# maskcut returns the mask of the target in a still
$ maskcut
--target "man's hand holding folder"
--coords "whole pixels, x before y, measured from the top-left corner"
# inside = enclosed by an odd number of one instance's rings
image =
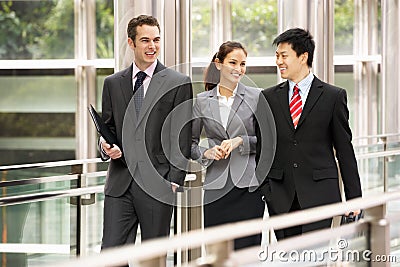
[[[88,109],[96,128],[97,132],[103,137],[106,142],[112,146],[113,144],[117,144],[117,140],[115,136],[108,126],[105,123],[97,112],[91,104]]]
[[[111,146],[105,141],[104,140],[101,144],[102,146],[103,152],[107,155],[112,159],[118,159],[122,157],[122,152],[120,148],[116,145]]]
[[[118,147],[117,143],[117,139],[113,133],[110,129],[105,123],[97,112],[91,104],[88,108],[90,114],[95,125],[97,131],[102,138],[101,142],[102,148],[106,155],[108,155],[110,158],[115,159],[119,158],[122,156],[122,152],[120,148]]]

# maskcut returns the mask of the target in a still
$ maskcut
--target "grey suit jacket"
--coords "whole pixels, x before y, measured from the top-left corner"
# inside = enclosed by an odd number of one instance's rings
[[[251,187],[259,185],[255,175],[255,156],[257,139],[255,135],[255,119],[254,115],[257,105],[260,89],[249,87],[239,83],[230,114],[229,115],[226,130],[222,124],[221,121],[217,91],[217,87],[210,91],[203,92],[197,95],[193,110],[192,135],[192,143],[191,154],[192,158],[207,166],[204,189],[220,189],[226,184],[229,172],[234,185],[240,188]],[[244,143],[236,149],[232,151],[229,158],[216,161],[212,161],[204,159],[203,154],[207,149],[216,145],[220,145],[223,140],[234,138],[238,136],[242,136]],[[203,128],[208,142],[200,142],[201,133]]]
[[[190,143],[191,130],[190,124],[192,108],[192,87],[190,78],[164,66],[159,61],[151,80],[138,117],[137,118],[133,99],[132,66],[106,78],[103,90],[103,119],[116,135],[120,147],[123,151],[123,158],[110,161],[105,189],[105,193],[112,196],[117,197],[124,193],[132,180],[132,176],[139,174],[134,180],[148,192],[160,191],[155,194],[163,194],[163,190],[167,190],[171,188],[168,182],[173,182],[182,186],[184,180],[190,155]],[[103,153],[102,158],[107,158]]]

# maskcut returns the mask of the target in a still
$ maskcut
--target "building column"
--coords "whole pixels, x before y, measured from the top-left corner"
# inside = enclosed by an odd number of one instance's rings
[[[75,74],[77,85],[77,96],[76,127],[76,159],[82,159],[95,158],[97,154],[97,134],[87,109],[90,104],[96,103],[96,67],[84,62],[88,60],[96,59],[96,31],[92,29],[96,29],[96,5],[95,0],[75,0],[75,12],[78,16],[75,16],[75,57],[82,62],[75,68]],[[84,208],[78,203],[77,209],[80,219],[76,223],[78,222],[76,235],[79,241],[76,245],[77,254],[81,256],[87,255],[88,241],[88,234],[89,232],[87,228],[88,210]],[[96,171],[96,165],[83,164],[80,173]],[[80,184],[83,188],[86,184],[86,179],[82,177]]]
[[[95,103],[96,95],[96,68],[85,63],[86,60],[96,59],[96,32],[92,29],[96,29],[95,20],[95,0],[75,0],[75,13],[78,14],[75,18],[75,46],[75,58],[81,61],[83,63],[76,67],[75,72],[77,87],[77,107],[75,120],[76,138],[76,159],[80,159],[95,158],[97,153],[96,144],[96,131],[91,121],[87,108],[90,103]]]
[[[316,46],[313,63],[313,72],[317,77],[326,82],[330,83],[334,83],[334,67],[333,62],[334,40],[334,1],[326,0],[321,1],[315,0],[299,0],[295,1],[291,0],[278,0],[278,32],[279,34],[290,28],[299,27],[310,31],[314,38]]]
[[[122,0],[114,0],[114,47],[115,69],[115,73],[129,66],[132,62],[134,57],[132,51],[129,47],[127,41],[127,26],[129,22],[132,18],[142,14],[152,15],[156,17],[155,10],[153,7],[153,1]]]
[[[210,46],[215,54],[218,50],[220,45],[224,42],[232,39],[232,24],[231,20],[232,16],[231,0],[216,0],[212,1],[211,16],[211,23],[212,31],[210,41],[211,42]]]
[[[400,7],[397,0],[386,0],[382,2],[382,44],[383,42],[382,50],[382,63],[381,67],[382,79],[382,107],[381,111],[382,117],[382,133],[400,133],[400,123],[399,118],[400,114],[400,110],[399,106],[400,102],[400,95],[399,91],[400,85],[400,71],[399,67],[400,61],[400,51],[399,47],[400,39],[400,33],[399,29],[400,21]]]
[[[131,64],[133,60],[133,53],[127,44],[127,35],[126,30],[128,22],[134,17],[143,14],[151,15],[157,18],[159,22],[161,30],[162,48],[159,59],[162,63],[168,67],[173,67],[186,74],[190,74],[191,69],[189,63],[191,59],[191,1],[187,0],[154,0],[150,1],[130,0],[116,0],[114,5],[115,11],[115,28],[114,32],[115,36],[115,71],[125,68]]]
[[[172,67],[176,70],[187,75],[191,74],[191,20],[191,0],[166,0],[161,2],[166,3],[162,9],[163,13],[159,15],[162,16],[163,25],[162,29],[164,41],[163,47],[164,53],[164,64],[168,67]]]
[[[378,134],[378,118],[379,102],[378,98],[379,94],[378,85],[378,42],[378,9],[377,0],[357,0],[353,3],[355,4],[354,44],[353,53],[355,57],[354,70],[355,107],[354,136],[366,136]],[[369,140],[365,139],[366,143]]]

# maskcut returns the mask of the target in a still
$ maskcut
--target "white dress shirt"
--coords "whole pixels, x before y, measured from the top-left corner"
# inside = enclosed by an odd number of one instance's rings
[[[302,101],[302,107],[304,110],[304,106],[306,102],[306,101],[312,82],[314,78],[314,75],[311,71],[306,77],[297,84],[298,85],[299,89],[299,93]],[[296,83],[290,80],[289,81],[289,103],[290,103],[293,93],[294,87],[296,84]]]
[[[145,72],[147,75],[143,82],[144,96],[146,95],[149,84],[154,73],[154,71],[157,65],[157,61],[154,61],[146,70],[142,71]],[[134,87],[137,77],[136,78],[137,73],[141,71],[135,64],[133,64],[132,77],[133,81],[133,85],[132,90],[134,90]]]
[[[219,108],[222,125],[223,125],[226,130],[229,116],[233,102],[234,102],[234,98],[237,92],[237,85],[233,92],[232,96],[228,97],[222,96],[219,90],[221,85],[217,84],[217,93],[219,104]]]

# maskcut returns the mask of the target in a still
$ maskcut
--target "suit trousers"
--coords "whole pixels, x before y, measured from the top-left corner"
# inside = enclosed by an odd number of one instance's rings
[[[171,219],[173,210],[173,206],[159,201],[148,194],[133,179],[126,192],[120,197],[105,196],[104,205],[104,219],[103,232],[102,249],[118,246],[131,243],[135,243],[138,226],[140,226],[141,232],[141,240],[146,240],[159,237],[169,236]],[[139,175],[138,170],[135,175]],[[173,194],[171,188],[171,195]]]
[[[275,233],[277,240],[282,240],[282,239],[302,234],[310,231],[323,229],[331,227],[332,219],[332,218],[328,219],[327,219],[308,224],[303,225],[299,225],[282,229],[278,230],[275,230]],[[297,194],[296,193],[291,207],[289,211],[289,212],[301,210],[301,207],[298,200]]]

